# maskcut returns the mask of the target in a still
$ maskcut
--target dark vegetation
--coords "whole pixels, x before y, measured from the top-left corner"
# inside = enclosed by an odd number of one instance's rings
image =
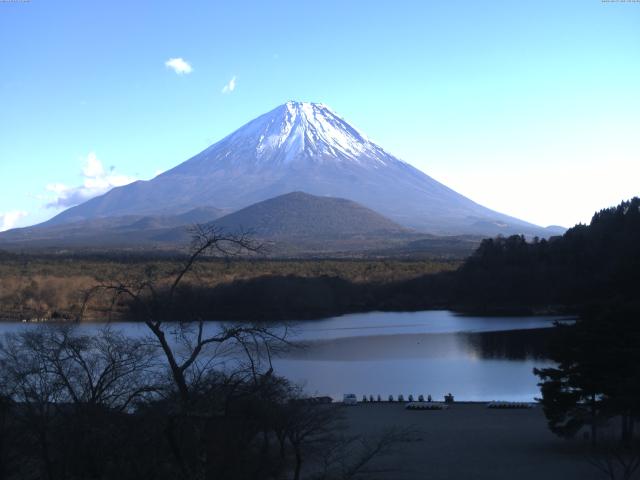
[[[633,478],[640,465],[640,441],[637,436],[636,425],[640,418],[640,309],[637,301],[620,303],[616,300],[587,309],[573,326],[558,325],[553,340],[550,344],[550,358],[557,362],[557,367],[533,370],[540,377],[541,401],[551,431],[562,437],[573,438],[580,434],[591,440],[592,449],[587,460],[610,480]]]
[[[589,425],[591,438],[595,442],[598,436],[598,424],[604,424],[607,419],[620,416],[621,422],[621,438],[627,445],[633,436],[635,423],[640,417],[640,329],[638,305],[615,306],[610,304],[584,313],[575,326],[558,326],[558,334],[551,347],[551,357],[559,363],[556,368],[536,370],[536,374],[541,378],[543,404],[552,430],[562,436],[572,437],[585,426]]]
[[[514,306],[519,305],[562,305],[579,307],[606,302],[622,302],[639,297],[637,287],[640,283],[640,198],[634,198],[615,207],[602,210],[594,215],[590,225],[579,225],[570,229],[561,237],[527,243],[521,236],[485,240],[478,249],[456,274],[461,296],[467,304],[478,304]]]
[[[108,295],[115,306],[122,297],[133,303],[141,314],[147,334],[140,338],[128,338],[106,326],[96,335],[83,335],[74,324],[45,325],[6,336],[0,345],[0,479],[34,478],[51,480],[164,479],[351,479],[359,477],[375,458],[388,452],[398,442],[407,440],[407,432],[391,430],[366,438],[343,435],[340,425],[340,410],[336,406],[304,397],[297,388],[275,374],[271,365],[272,354],[289,347],[285,328],[245,322],[211,328],[195,316],[178,324],[165,324],[160,306],[173,310],[174,294],[202,256],[213,251],[225,257],[258,249],[247,237],[224,235],[212,228],[196,230],[190,254],[170,279],[165,295],[156,296],[158,284],[151,275],[133,279],[125,274],[118,280],[99,284],[85,294],[85,307],[92,295]]]
[[[636,198],[595,214],[590,225],[579,225],[567,231],[564,236],[528,242],[521,236],[484,240],[478,249],[457,270],[392,281],[351,282],[347,279],[324,276],[313,278],[299,278],[295,276],[263,276],[206,289],[194,285],[180,292],[185,301],[177,303],[200,310],[201,316],[208,317],[208,312],[216,312],[217,318],[304,318],[371,310],[411,310],[446,308],[473,313],[545,313],[564,312],[579,313],[589,306],[613,302],[617,304],[635,299],[640,281],[640,199]]]
[[[209,259],[201,263],[172,294],[174,310],[162,309],[172,319],[194,316],[207,319],[281,319],[314,318],[345,313],[375,310],[411,310],[446,308],[472,313],[514,314],[567,312],[578,313],[584,308],[607,301],[634,298],[640,279],[638,247],[640,243],[640,200],[635,199],[595,214],[590,225],[579,225],[569,230],[561,237],[529,241],[520,236],[484,240],[476,251],[460,265],[460,261],[443,259],[403,260],[319,260]],[[118,277],[125,268],[129,277],[153,279],[157,286],[157,299],[169,292],[167,280],[183,260],[184,256],[151,259],[131,254],[129,258],[50,256],[35,257],[5,254],[1,267],[0,286],[1,309],[6,317],[52,317],[56,311],[61,317],[78,318],[83,300],[82,293],[93,284]],[[133,303],[124,301],[116,312],[122,318],[137,319],[140,313]],[[98,302],[94,314],[99,318],[111,304]]]
[[[551,430],[562,437],[585,435],[591,439],[592,450],[587,460],[609,479],[631,479],[640,468],[640,446],[635,429],[640,417],[640,237],[640,198],[636,198],[596,213],[589,225],[579,225],[569,230],[561,237],[529,242],[519,236],[484,240],[478,249],[456,272],[404,281],[414,292],[421,287],[435,299],[446,299],[460,310],[476,312],[553,311],[570,311],[579,315],[574,325],[558,325],[546,349],[548,357],[557,362],[557,367],[534,370],[541,380],[541,402]]]
[[[528,241],[523,236],[500,237],[484,240],[479,247],[456,271],[419,277],[386,285],[376,297],[383,299],[382,308],[416,309],[440,306],[475,313],[538,313],[564,311],[578,313],[590,305],[598,305],[604,302],[624,302],[637,297],[637,287],[640,283],[640,199],[635,198],[616,207],[603,210],[594,215],[590,225],[578,225],[570,229],[562,236]]]
[[[88,255],[69,252],[62,254],[13,254],[0,252],[0,318],[5,320],[40,319],[76,319],[80,315],[85,292],[95,285],[121,278],[124,272],[130,278],[143,278],[151,275],[159,285],[168,284],[172,274],[182,266],[185,255],[169,255],[162,252],[141,254],[130,252],[105,253]],[[271,259],[255,257],[227,259],[203,256],[182,282],[180,293],[184,298],[202,298],[201,303],[220,305],[222,293],[227,297],[234,294],[242,308],[230,316],[231,306],[223,306],[225,318],[239,318],[248,313],[247,304],[242,297],[259,284],[277,284],[280,277],[289,283],[301,278],[301,285],[323,284],[347,285],[346,289],[352,288],[364,290],[366,284],[381,284],[457,268],[460,260],[432,258],[407,260],[391,259],[311,259],[307,260]],[[110,311],[110,305],[107,299],[85,314],[85,320],[104,319],[109,312],[114,319],[127,311]],[[328,303],[318,310],[310,309],[305,317],[340,312],[338,306]],[[265,305],[266,298],[260,304],[269,310],[284,311],[287,306]],[[300,292],[311,294],[306,287],[294,286]],[[204,318],[217,317],[213,309]],[[290,318],[298,315],[300,308],[290,314]],[[303,294],[297,303],[305,303]],[[339,293],[344,299],[347,293]],[[202,307],[200,312],[207,313]]]
[[[640,467],[640,442],[637,437],[636,425],[640,418],[640,296],[637,289],[640,284],[640,199],[636,198],[617,207],[598,212],[589,227],[580,226],[569,231],[562,240],[551,248],[538,248],[537,253],[545,253],[533,264],[545,266],[557,283],[557,291],[540,291],[543,298],[580,304],[580,316],[573,326],[558,325],[555,339],[550,345],[550,358],[557,362],[557,367],[534,370],[541,380],[541,402],[551,430],[562,437],[574,437],[581,432],[592,440],[592,449],[588,461],[609,479],[632,479]]]
[[[370,463],[407,437],[405,432],[389,430],[365,438],[347,435],[343,432],[340,406],[317,402],[303,396],[297,388],[275,374],[258,351],[275,346],[264,341],[270,334],[259,326],[246,326],[216,331],[201,339],[229,349],[225,358],[229,367],[224,371],[214,368],[222,358],[205,350],[183,372],[184,384],[173,373],[160,345],[150,337],[131,339],[108,329],[101,330],[98,335],[84,335],[71,326],[44,326],[5,337],[0,348],[0,479],[90,480],[127,479],[343,479],[360,478]],[[197,331],[183,330],[184,347],[190,341],[198,345]],[[170,351],[177,354],[179,344],[172,344]]]
[[[288,348],[286,330],[274,323],[232,323],[210,332],[202,318],[274,319],[380,309],[456,308],[467,311],[497,312],[566,310],[580,314],[574,326],[559,326],[550,346],[512,350],[499,335],[479,335],[473,340],[481,350],[515,358],[543,353],[557,362],[557,367],[535,370],[541,381],[541,401],[552,432],[568,437],[587,432],[594,445],[589,461],[610,478],[631,478],[640,466],[636,424],[640,417],[640,304],[637,291],[640,282],[640,198],[597,213],[589,226],[578,225],[557,239],[528,241],[518,236],[486,240],[458,270],[421,275],[420,268],[442,269],[442,264],[402,262],[270,263],[207,261],[200,270],[198,263],[208,252],[227,257],[258,250],[247,237],[222,236],[218,230],[197,230],[191,256],[164,260],[156,265],[132,257],[126,270],[114,264],[108,275],[98,277],[85,260],[66,259],[76,281],[81,271],[93,287],[80,289],[74,318],[101,318],[112,315],[140,320],[147,326],[148,339],[128,340],[106,330],[92,339],[60,326],[7,337],[1,348],[0,478],[94,479],[103,478],[357,478],[369,462],[403,438],[398,432],[383,432],[376,439],[346,438],[341,433],[337,408],[304,399],[298,390],[273,372],[269,359],[279,348]],[[286,264],[305,269],[304,274],[286,272],[204,281],[212,265],[229,273],[248,266],[277,269]],[[4,255],[2,268],[20,272],[22,256]],[[213,368],[224,358],[206,353],[213,346],[224,355],[228,369]],[[168,327],[167,320],[182,320],[177,327]],[[326,272],[340,265],[341,275]],[[16,304],[28,304],[26,296]]]
[[[550,328],[469,333],[462,334],[475,354],[484,359],[508,359],[513,360],[536,359],[548,359],[551,353],[550,346],[556,340],[557,330]]]

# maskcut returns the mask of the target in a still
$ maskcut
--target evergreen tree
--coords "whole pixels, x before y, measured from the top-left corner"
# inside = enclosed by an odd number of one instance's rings
[[[604,413],[606,372],[603,371],[594,350],[599,346],[597,335],[593,332],[583,329],[581,325],[570,326],[558,325],[558,335],[551,349],[551,358],[559,364],[556,368],[534,369],[534,373],[542,379],[540,385],[542,397],[540,400],[551,431],[563,437],[572,437],[585,426],[589,425],[591,429],[591,438],[594,443],[597,438],[597,426]]]
[[[608,306],[595,309],[587,313],[573,326],[558,325],[559,334],[551,349],[551,358],[559,364],[556,368],[535,369],[534,373],[540,377],[541,401],[550,429],[558,435],[571,437],[586,425],[590,425],[593,443],[597,438],[597,424],[613,417],[619,417],[622,422],[622,442],[629,443],[633,436],[633,424],[640,416],[640,314],[636,305],[617,306],[614,302]]]

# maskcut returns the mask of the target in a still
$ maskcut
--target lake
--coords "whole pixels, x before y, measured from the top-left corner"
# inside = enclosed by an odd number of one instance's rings
[[[434,399],[442,400],[444,395],[450,392],[459,400],[488,401],[493,400],[530,401],[539,395],[536,378],[532,372],[533,368],[553,365],[544,356],[544,344],[555,320],[566,320],[566,317],[494,317],[460,316],[448,311],[426,311],[422,312],[380,312],[357,314],[298,324],[295,337],[306,342],[306,348],[292,352],[275,362],[276,371],[295,381],[302,382],[310,393],[341,398],[343,393],[356,393],[360,399],[363,395],[380,395],[386,400],[389,395],[432,395]]]
[[[460,316],[448,311],[424,311],[420,312],[374,312],[292,323],[288,339],[301,346],[274,359],[274,368],[277,373],[303,385],[308,394],[327,395],[340,400],[344,393],[356,393],[360,399],[363,395],[381,395],[384,400],[390,395],[431,395],[439,401],[450,391],[457,400],[478,401],[502,400],[517,401],[530,401],[539,395],[536,378],[532,372],[533,368],[553,365],[545,358],[544,347],[554,321],[568,318],[546,316],[514,317]],[[111,324],[133,337],[146,334],[145,325],[119,322]],[[34,324],[0,323],[0,333],[32,328]],[[83,324],[79,329],[89,331],[99,328],[100,324]],[[213,329],[220,323],[211,321],[206,327]]]

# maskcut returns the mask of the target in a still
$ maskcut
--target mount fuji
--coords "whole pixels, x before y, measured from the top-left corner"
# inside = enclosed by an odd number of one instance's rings
[[[290,101],[255,119],[183,163],[149,181],[140,181],[118,188],[61,213],[42,225],[51,226],[110,217],[179,215],[197,208],[212,207],[231,212],[270,198],[296,191],[322,197],[343,198],[357,202],[387,217],[400,225],[430,234],[447,235],[467,234],[488,235],[520,233],[530,235],[548,236],[551,232],[530,223],[485,208],[435,180],[409,164],[391,155],[323,104]]]

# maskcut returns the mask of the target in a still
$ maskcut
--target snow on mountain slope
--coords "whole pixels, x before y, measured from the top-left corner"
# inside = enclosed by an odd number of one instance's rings
[[[212,206],[228,210],[236,210],[266,199],[295,191],[305,192],[314,195],[346,198],[357,202],[382,214],[403,225],[433,234],[457,234],[464,233],[488,235],[518,233],[545,236],[544,230],[534,225],[490,210],[466,198],[382,149],[323,104],[290,101],[255,119],[190,159],[148,182],[139,182],[114,189],[106,194],[64,212],[47,223],[54,224],[106,216],[176,214],[201,206]]]
[[[286,163],[304,158],[321,159],[326,155],[358,162],[365,158],[372,162],[378,162],[383,165],[385,153],[362,134],[345,122],[326,106],[322,104],[300,103],[289,102],[280,108],[284,111],[284,122],[279,122],[282,112],[277,110],[259,134],[256,155],[260,162],[267,162],[272,161],[274,157],[281,159]],[[240,131],[244,135],[249,132]]]
[[[271,169],[275,167],[300,167],[305,164],[311,165],[352,162],[363,166],[367,165],[376,168],[387,163],[390,156],[382,149],[324,105],[311,103],[290,101],[268,113],[257,118],[217,143],[208,148],[196,157],[169,172],[175,173],[191,172],[195,168],[231,168],[235,167],[261,169]]]

